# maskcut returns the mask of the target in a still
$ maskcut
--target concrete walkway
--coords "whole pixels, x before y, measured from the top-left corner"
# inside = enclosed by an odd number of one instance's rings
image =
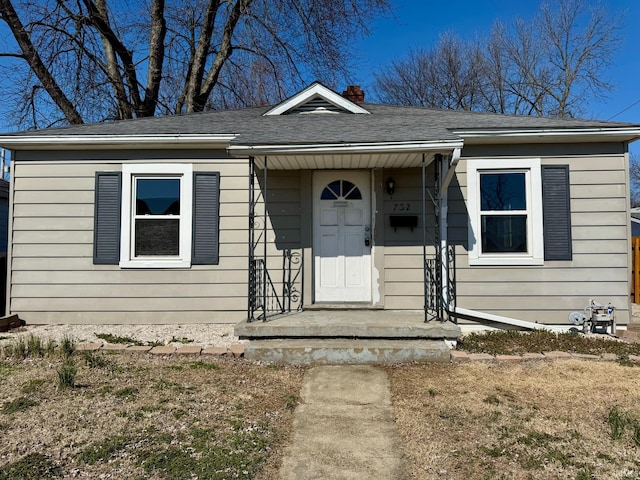
[[[324,366],[312,368],[306,373],[301,393],[301,403],[294,412],[294,433],[291,445],[287,449],[280,473],[281,480],[341,479],[350,480],[393,480],[400,480],[407,477],[401,446],[393,417],[388,377],[382,369],[366,365],[350,365],[346,366]]]

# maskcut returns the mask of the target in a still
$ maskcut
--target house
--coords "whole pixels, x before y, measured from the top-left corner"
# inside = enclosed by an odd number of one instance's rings
[[[635,208],[631,208],[630,212],[631,216],[631,233],[632,237],[640,236],[640,208],[636,207]]]
[[[426,319],[502,322],[518,326],[566,324],[569,311],[583,308],[590,298],[616,305],[618,325],[629,323],[630,243],[628,144],[640,137],[640,125],[589,120],[538,118],[363,103],[364,92],[352,86],[342,95],[316,82],[276,106],[77,126],[1,135],[0,146],[13,150],[9,237],[8,310],[30,323],[233,323],[308,309],[343,308],[423,312]]]

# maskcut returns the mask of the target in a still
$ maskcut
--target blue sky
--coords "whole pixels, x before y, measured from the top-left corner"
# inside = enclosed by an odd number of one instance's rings
[[[517,16],[529,21],[539,9],[539,2],[534,0],[447,0],[436,2],[421,0],[391,0],[395,6],[395,19],[383,19],[374,24],[372,35],[359,43],[357,47],[362,58],[353,81],[361,85],[366,92],[373,82],[373,72],[387,64],[393,58],[401,56],[412,48],[429,48],[436,43],[440,34],[446,31],[456,32],[464,38],[486,37],[496,19],[509,23]],[[613,59],[613,64],[606,79],[616,86],[605,100],[591,103],[586,106],[587,117],[615,121],[640,123],[640,0],[603,0],[603,4],[622,18],[622,46]],[[638,103],[624,112],[619,114],[636,102]]]
[[[453,31],[466,38],[485,37],[497,18],[509,24],[517,15],[529,21],[539,8],[539,2],[534,0],[446,0],[438,2],[423,0],[392,0],[395,17],[377,21],[372,27],[372,35],[354,45],[359,59],[352,81],[371,93],[373,80],[373,72],[406,53],[412,48],[429,47],[433,46],[442,32]],[[607,120],[640,123],[640,0],[602,0],[612,11],[619,12],[621,19],[623,44],[613,59],[613,65],[607,77],[616,87],[605,100],[590,103],[586,108],[587,117]],[[3,110],[0,105],[0,131],[8,131],[13,129],[2,116]],[[4,25],[0,30],[0,34],[7,34]],[[593,3],[599,0],[586,0]]]

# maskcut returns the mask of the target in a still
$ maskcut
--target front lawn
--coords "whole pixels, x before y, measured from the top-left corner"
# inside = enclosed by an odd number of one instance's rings
[[[11,356],[0,357],[0,480],[22,478],[101,478],[140,479],[144,478],[185,479],[276,478],[283,447],[289,439],[292,417],[304,370],[299,368],[261,366],[235,359],[219,358],[153,358],[146,355],[97,353],[91,354],[73,353],[70,360],[63,360],[58,348],[55,353],[40,351],[23,359],[13,351],[7,351]]]

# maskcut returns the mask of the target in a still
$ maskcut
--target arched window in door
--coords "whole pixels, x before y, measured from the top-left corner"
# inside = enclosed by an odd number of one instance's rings
[[[321,200],[334,200],[338,199],[353,200],[362,200],[362,195],[358,187],[354,184],[346,180],[335,180],[328,184],[323,190],[321,196]]]

